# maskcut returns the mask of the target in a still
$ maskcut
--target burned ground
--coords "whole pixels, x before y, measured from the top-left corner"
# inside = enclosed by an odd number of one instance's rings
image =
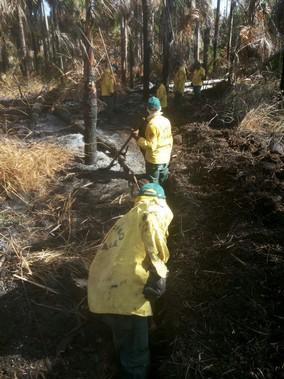
[[[175,216],[170,232],[169,244],[171,252],[170,269],[167,295],[157,304],[155,324],[152,328],[153,378],[283,378],[283,276],[284,174],[282,133],[269,130],[251,130],[237,126],[246,114],[222,106],[229,96],[235,96],[227,86],[209,90],[206,101],[197,102],[188,97],[178,111],[168,112],[174,126],[175,146],[171,167],[171,176],[167,186],[168,200]],[[21,199],[2,194],[0,275],[1,291],[0,378],[96,378],[101,379],[114,377],[116,372],[110,336],[105,328],[87,312],[85,282],[89,264],[102,237],[119,215],[124,213],[131,205],[128,184],[122,172],[83,171],[76,163],[58,173],[44,200],[31,194]],[[124,138],[138,118],[135,114],[135,105],[140,100],[136,93],[126,96],[125,105],[111,122],[110,134],[116,132]],[[226,124],[228,114],[241,116]],[[129,162],[135,166],[135,154]],[[72,131],[79,126],[74,122]],[[20,126],[12,130],[22,131]]]

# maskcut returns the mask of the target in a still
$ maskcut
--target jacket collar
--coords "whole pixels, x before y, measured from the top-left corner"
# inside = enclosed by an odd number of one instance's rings
[[[154,112],[148,115],[147,117],[147,121],[149,121],[155,117],[162,115],[164,113],[160,110],[155,112]]]

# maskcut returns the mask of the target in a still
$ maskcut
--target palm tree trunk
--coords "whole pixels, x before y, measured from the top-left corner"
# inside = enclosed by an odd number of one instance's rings
[[[137,0],[134,5],[134,19],[135,21],[133,33],[134,53],[134,65],[139,64],[141,63],[142,57],[141,41],[142,29],[140,26],[142,23],[141,14],[141,10],[139,2]]]
[[[284,54],[282,51],[282,72],[281,76],[280,89],[283,95],[284,93]]]
[[[249,1],[248,14],[248,21],[249,25],[254,25],[255,16],[256,8],[256,0],[251,0]]]
[[[50,58],[50,48],[49,29],[49,25],[47,17],[45,12],[43,0],[41,0],[40,8],[41,26],[42,24],[41,30],[42,28],[42,36],[44,55],[45,62],[45,66],[47,69],[49,64]]]
[[[149,0],[142,0],[143,25],[143,95],[146,100],[149,96],[149,88],[150,68],[150,49],[149,28],[149,15],[150,11],[149,4]]]
[[[162,36],[163,50],[163,69],[162,76],[163,82],[165,85],[168,89],[169,79],[170,57],[170,42],[172,36],[171,33],[170,23],[171,11],[171,7],[170,0],[165,0],[164,5],[162,19],[163,20],[162,27]]]
[[[9,67],[9,61],[8,57],[6,41],[4,37],[4,36],[2,37],[1,52],[2,64],[1,71],[4,73],[6,73]]]
[[[133,75],[134,63],[134,45],[133,36],[131,35],[129,39],[129,78],[130,88],[133,88],[134,86],[134,79]]]
[[[122,84],[126,85],[127,71],[127,65],[128,39],[127,20],[125,16],[121,14],[121,21],[120,25],[121,35],[121,76]]]
[[[86,52],[84,60],[84,76],[85,80],[84,91],[84,113],[85,135],[85,164],[90,165],[95,163],[96,159],[97,146],[96,145],[96,134],[97,112],[97,97],[94,64],[93,39],[92,26],[93,28],[93,18],[95,7],[95,0],[85,0],[86,12],[86,21],[84,41],[85,42]]]
[[[18,5],[17,10],[18,21],[19,27],[20,50],[21,58],[20,56],[21,62],[21,68],[24,76],[29,77],[30,71],[29,73],[28,60],[28,53],[24,28],[23,11],[20,5]]]
[[[235,4],[235,0],[231,0],[231,3],[229,17],[228,23],[229,29],[228,37],[227,50],[227,59],[229,63],[230,59],[230,58],[232,46],[232,38],[233,24],[234,18],[233,16]]]
[[[215,23],[214,37],[213,46],[213,71],[217,70],[216,69],[217,48],[218,46],[219,27],[220,13],[220,0],[217,0],[217,5]]]
[[[194,52],[194,57],[195,61],[199,61],[200,53],[200,25],[198,20],[196,20],[195,31],[195,35]]]
[[[233,73],[232,71],[233,61],[232,45],[233,35],[234,14],[234,11],[236,4],[235,0],[231,0],[231,3],[229,17],[229,31],[227,47],[227,56],[228,64],[229,78],[229,82],[231,82]]]
[[[210,35],[211,29],[209,25],[207,25],[204,31],[203,42],[204,47],[203,54],[203,65],[206,73],[208,73],[208,69],[209,69],[208,65],[209,55],[210,37]]]
[[[53,37],[54,41],[53,44],[54,58],[56,62],[62,71],[64,71],[64,66],[62,57],[61,52],[61,44],[59,34],[60,36],[60,31],[58,21],[58,16],[57,1],[53,1],[52,13],[53,29]]]

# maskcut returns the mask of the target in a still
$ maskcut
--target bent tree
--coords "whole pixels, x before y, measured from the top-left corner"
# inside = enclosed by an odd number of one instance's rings
[[[83,36],[85,48],[84,59],[84,77],[85,81],[84,88],[84,110],[85,138],[85,164],[90,165],[95,163],[96,159],[96,134],[97,112],[97,96],[95,79],[94,64],[93,39],[93,30],[95,15],[95,8],[96,0],[85,0],[86,11],[85,32]]]

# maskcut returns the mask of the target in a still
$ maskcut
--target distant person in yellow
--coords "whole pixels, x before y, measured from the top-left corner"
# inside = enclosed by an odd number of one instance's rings
[[[185,65],[183,64],[184,63],[180,64],[175,74],[174,79],[174,90],[175,98],[178,99],[184,95],[184,91],[185,83],[187,78]]]
[[[161,107],[164,111],[165,107],[166,109],[168,104],[167,97],[167,93],[166,86],[165,86],[162,81],[158,86],[156,94],[157,97],[160,101]]]
[[[195,96],[198,97],[200,97],[201,93],[201,89],[203,84],[203,80],[205,79],[205,71],[200,62],[198,61],[196,61],[193,67],[192,80],[193,91]]]
[[[150,360],[149,347],[149,331],[148,327],[149,319],[153,312],[151,304],[165,292],[166,286],[167,268],[166,264],[169,258],[167,243],[168,227],[173,217],[172,213],[166,202],[164,190],[160,185],[153,183],[147,183],[141,189],[137,197],[133,208],[118,220],[106,236],[97,252],[89,270],[88,287],[88,302],[90,311],[100,315],[101,319],[112,329],[113,339],[120,363],[120,379],[144,379],[148,378]]]
[[[149,181],[163,185],[167,179],[169,174],[169,170],[168,168],[170,160],[173,143],[173,139],[171,129],[171,124],[169,120],[161,114],[161,104],[158,98],[154,96],[148,99],[147,112],[148,112],[147,123],[145,131],[145,137],[141,136],[139,138],[139,130],[133,131],[133,136],[136,140],[137,144],[145,153],[144,157],[146,165],[146,176]]]
[[[111,70],[107,65],[101,77],[101,95],[102,101],[104,101],[107,105],[107,111],[112,111],[113,109],[114,95],[115,85],[115,81],[114,76]]]

